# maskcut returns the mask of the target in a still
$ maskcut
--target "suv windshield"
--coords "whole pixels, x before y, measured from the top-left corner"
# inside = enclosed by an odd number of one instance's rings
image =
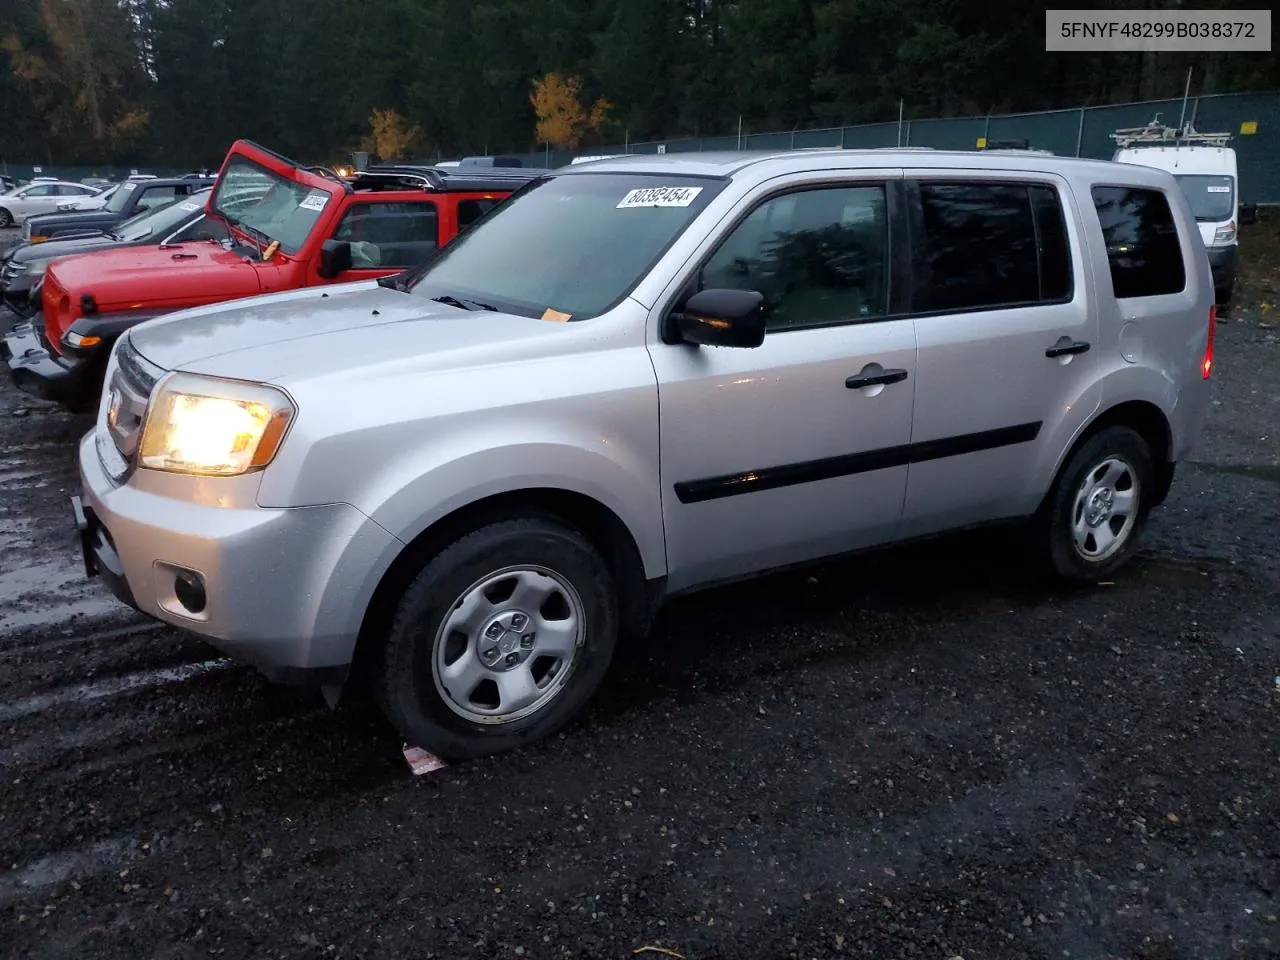
[[[266,238],[265,243],[276,239],[285,253],[294,254],[300,249],[331,197],[328,192],[289,180],[244,157],[236,156],[229,163],[214,193],[212,207],[227,219]]]
[[[118,227],[115,232],[117,236],[126,241],[137,241],[152,236],[163,235],[195,216],[202,210],[208,195],[208,190],[190,197],[180,197],[162,206],[145,211],[127,220]]]
[[[1215,222],[1230,220],[1235,211],[1233,178],[1223,175],[1176,175],[1176,179],[1192,210],[1196,221]]]
[[[121,211],[126,207],[133,192],[137,187],[137,183],[133,182],[123,182],[115,191],[111,196],[105,207],[106,210],[113,213],[117,213]]]
[[[468,231],[455,238],[412,284],[413,293],[433,299],[448,298],[537,318],[550,309],[579,320],[597,316],[625,298],[659,257],[728,182],[719,178],[649,174],[576,172],[536,181],[507,199]]]

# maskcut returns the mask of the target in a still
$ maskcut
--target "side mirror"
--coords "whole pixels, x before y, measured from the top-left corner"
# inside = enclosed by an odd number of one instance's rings
[[[320,255],[320,261],[317,271],[322,278],[331,279],[352,266],[352,253],[350,243],[345,241],[327,240],[322,244]]]
[[[729,289],[706,289],[692,295],[674,319],[680,341],[699,345],[755,348],[763,344],[767,311],[764,296],[756,291]]]

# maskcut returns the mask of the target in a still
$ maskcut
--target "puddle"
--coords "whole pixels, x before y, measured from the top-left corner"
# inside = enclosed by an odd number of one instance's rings
[[[210,660],[107,678],[103,680],[60,689],[50,693],[34,695],[14,702],[0,704],[0,721],[6,722],[61,705],[105,698],[138,689],[180,683],[200,675],[230,667],[233,662],[228,658],[216,658]]]
[[[1188,465],[1213,473],[1236,475],[1272,483],[1280,483],[1280,465],[1254,464],[1223,464],[1195,461],[1188,461]]]

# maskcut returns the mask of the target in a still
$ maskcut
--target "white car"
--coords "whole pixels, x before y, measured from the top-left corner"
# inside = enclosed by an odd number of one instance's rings
[[[57,212],[59,202],[74,198],[87,198],[95,195],[95,190],[83,184],[64,181],[39,180],[9,191],[0,196],[0,229],[22,224],[28,216]]]
[[[60,200],[56,207],[57,212],[64,212],[103,209],[112,195],[118,191],[120,184],[111,184],[86,197],[78,197],[67,200]]]

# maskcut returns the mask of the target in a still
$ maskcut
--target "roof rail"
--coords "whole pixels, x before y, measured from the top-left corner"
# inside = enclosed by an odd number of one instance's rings
[[[374,187],[398,186],[436,191],[459,191],[514,190],[549,171],[541,168],[518,167],[440,168],[425,165],[401,164],[375,166],[354,172],[347,180],[356,189]]]
[[[1157,146],[1227,146],[1232,137],[1231,133],[1201,133],[1195,130],[1192,123],[1188,122],[1181,128],[1174,128],[1161,123],[1157,113],[1155,118],[1145,126],[1118,129],[1109,136],[1121,148],[1146,145]]]

